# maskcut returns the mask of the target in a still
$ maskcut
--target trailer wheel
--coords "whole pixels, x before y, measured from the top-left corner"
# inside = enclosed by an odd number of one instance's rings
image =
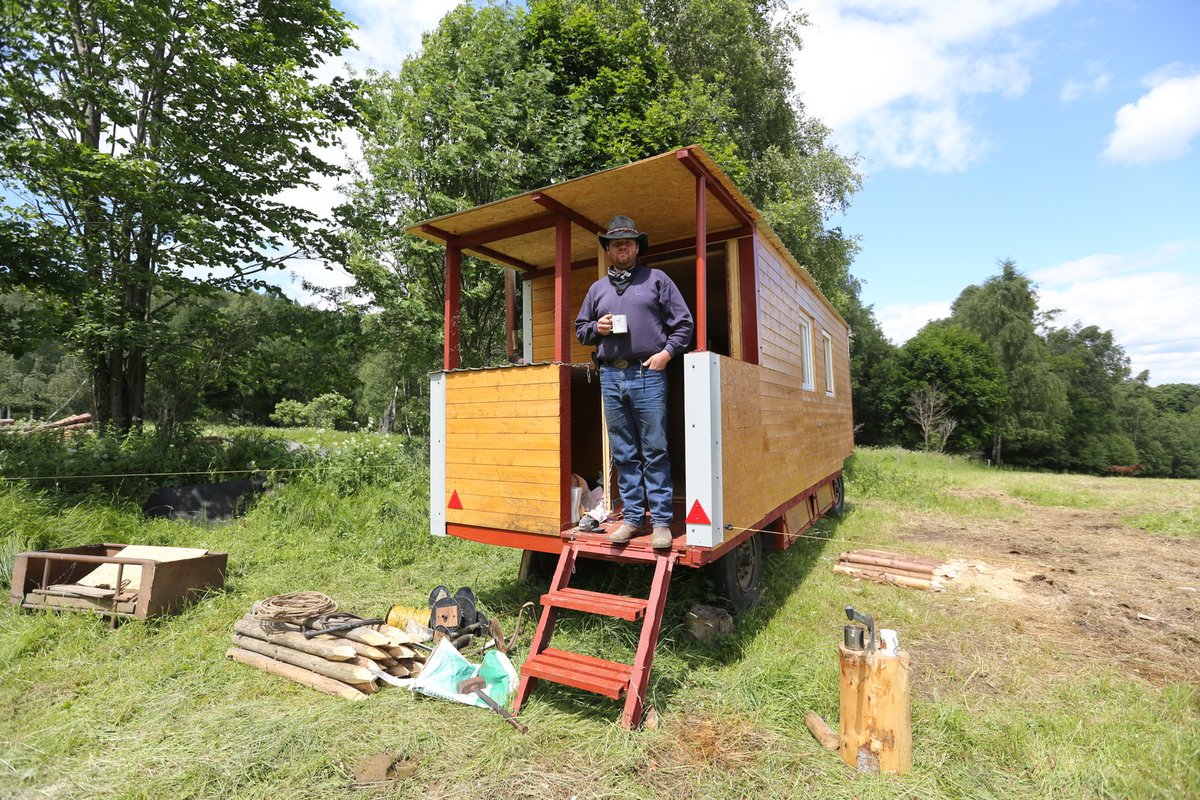
[[[827,512],[827,515],[834,517],[840,517],[844,513],[845,503],[844,479],[841,474],[833,481],[834,501]]]
[[[715,562],[713,566],[713,575],[718,595],[728,601],[735,613],[751,608],[758,603],[763,565],[763,552],[761,536],[753,534],[738,546]]]

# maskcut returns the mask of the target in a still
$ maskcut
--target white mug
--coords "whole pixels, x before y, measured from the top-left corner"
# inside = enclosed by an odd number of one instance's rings
[[[614,314],[612,317],[612,333],[617,334],[621,334],[628,333],[628,326],[627,315],[621,314]]]

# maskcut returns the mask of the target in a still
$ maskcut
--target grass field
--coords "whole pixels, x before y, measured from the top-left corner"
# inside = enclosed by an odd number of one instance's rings
[[[1200,482],[1035,474],[989,469],[970,461],[889,450],[859,452],[850,468],[847,515],[820,523],[813,536],[767,558],[762,605],[739,618],[734,635],[712,647],[691,640],[683,626],[686,611],[711,591],[705,576],[684,569],[671,590],[648,700],[661,717],[656,730],[621,730],[618,703],[543,683],[521,714],[531,733],[522,737],[489,712],[386,689],[359,704],[328,697],[223,659],[233,624],[258,598],[303,589],[323,591],[348,610],[376,615],[393,603],[421,606],[434,585],[473,586],[484,609],[511,628],[517,609],[542,587],[517,580],[519,552],[428,536],[426,475],[419,449],[360,444],[336,469],[296,474],[236,522],[211,526],[143,520],[136,508],[75,501],[65,505],[18,482],[0,490],[0,547],[5,551],[108,540],[199,547],[229,552],[227,586],[176,616],[109,629],[92,616],[0,612],[0,798],[325,798],[329,797],[678,798],[1180,798],[1200,796],[1200,522]],[[898,630],[913,659],[913,772],[901,777],[859,776],[811,739],[801,720],[812,709],[837,728],[838,686],[836,648],[847,603]],[[829,571],[838,552],[865,545],[985,562],[987,580],[935,594],[854,581]],[[555,644],[618,659],[631,658],[637,628],[568,616]],[[387,791],[350,790],[347,776],[358,759],[384,750],[406,754],[417,763],[416,774]],[[644,592],[649,574],[628,568],[589,576],[594,585]]]

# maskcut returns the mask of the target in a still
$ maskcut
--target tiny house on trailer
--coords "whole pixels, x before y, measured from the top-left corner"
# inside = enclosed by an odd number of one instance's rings
[[[559,556],[530,655],[522,667],[516,709],[542,679],[625,699],[623,723],[638,725],[669,582],[674,566],[713,566],[720,591],[736,610],[756,602],[764,542],[778,550],[843,501],[841,469],[853,446],[848,326],[756,210],[702,148],[693,146],[415,225],[407,232],[446,245],[444,369],[431,376],[431,532]],[[671,550],[651,550],[646,535],[621,546],[602,539],[620,523],[618,513],[596,533],[579,530],[572,490],[581,475],[613,490],[598,380],[589,353],[574,337],[574,321],[589,285],[607,273],[608,263],[596,236],[616,213],[629,216],[652,238],[640,261],[667,272],[683,294],[696,322],[690,351],[668,363],[668,412],[675,513]],[[522,353],[512,353],[516,364],[480,369],[462,369],[458,337],[463,253],[509,268],[522,280]],[[643,621],[636,660],[628,665],[549,647],[555,619],[560,608]],[[649,598],[628,598],[583,591],[568,586],[575,561],[578,557],[655,565]],[[517,313],[510,299],[508,340],[514,343]]]

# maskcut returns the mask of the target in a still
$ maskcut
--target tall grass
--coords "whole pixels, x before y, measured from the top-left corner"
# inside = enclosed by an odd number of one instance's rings
[[[144,520],[132,504],[63,503],[21,485],[0,493],[0,517],[19,540],[42,546],[112,539],[227,550],[231,570],[224,588],[170,618],[127,622],[113,632],[88,615],[0,612],[0,796],[118,798],[310,798],[344,796],[350,767],[360,758],[385,749],[417,760],[418,772],[395,789],[363,797],[548,798],[584,797],[1077,798],[1160,798],[1200,796],[1200,688],[1187,683],[1156,689],[1097,665],[1062,672],[1057,642],[1030,639],[1001,607],[850,581],[829,572],[837,552],[863,542],[887,546],[900,516],[922,508],[949,516],[997,513],[988,506],[946,504],[950,489],[1002,490],[1009,480],[1035,485],[1041,479],[955,460],[888,451],[861,451],[848,480],[849,513],[766,561],[762,604],[739,618],[733,636],[710,647],[692,640],[683,628],[688,607],[712,596],[706,575],[681,568],[671,590],[649,695],[662,720],[657,730],[623,731],[614,701],[552,685],[541,686],[521,714],[531,733],[523,738],[490,713],[389,689],[353,705],[224,660],[233,623],[257,598],[305,588],[327,592],[348,610],[377,614],[394,602],[419,606],[435,584],[474,586],[484,608],[510,630],[521,602],[537,598],[543,587],[517,580],[518,552],[428,535],[427,472],[421,446],[355,440],[320,469],[298,474],[263,497],[244,518],[226,524],[204,525]],[[897,778],[858,776],[810,739],[803,714],[814,709],[836,727],[838,708],[837,642],[849,603],[899,630],[914,659],[914,771]],[[555,645],[616,658],[632,658],[637,626],[567,614]],[[585,587],[644,593],[648,571],[621,568],[580,573]]]

